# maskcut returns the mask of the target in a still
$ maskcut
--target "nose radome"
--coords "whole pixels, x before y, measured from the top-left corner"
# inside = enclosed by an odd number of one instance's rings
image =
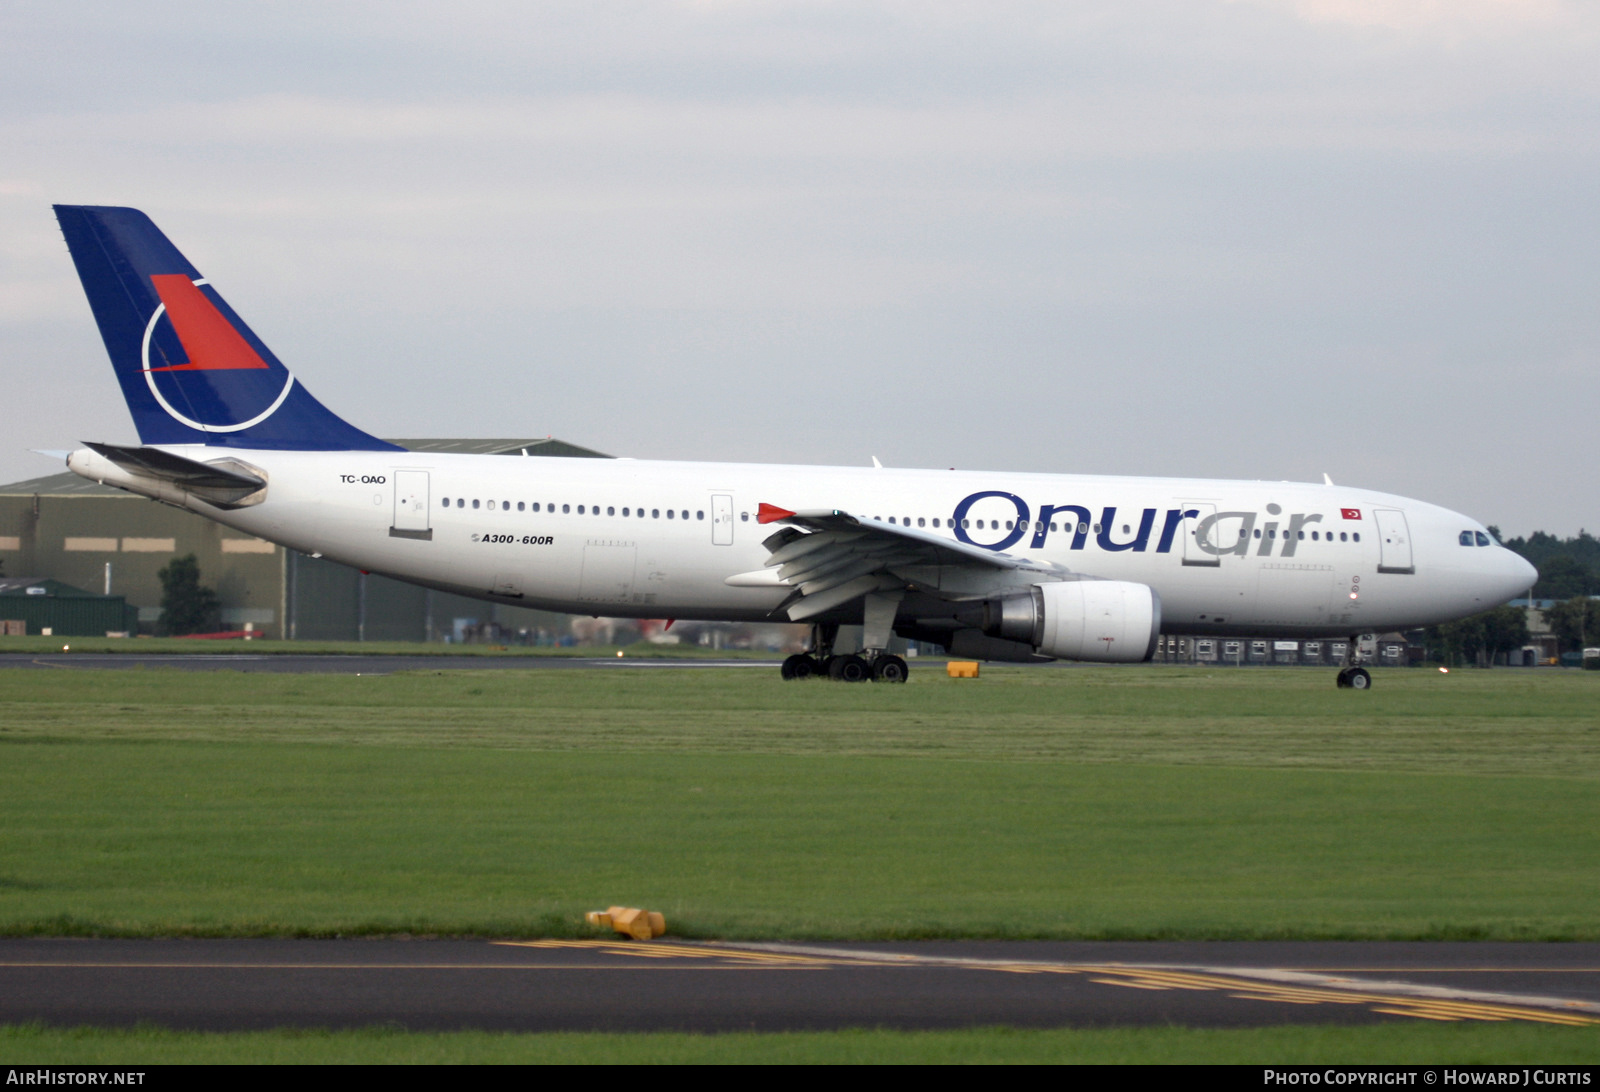
[[[1503,592],[1502,599],[1514,598],[1527,593],[1537,583],[1539,576],[1537,569],[1523,557],[1501,546],[1499,550],[1501,564],[1497,566],[1497,575],[1503,576],[1504,583],[1500,585]]]

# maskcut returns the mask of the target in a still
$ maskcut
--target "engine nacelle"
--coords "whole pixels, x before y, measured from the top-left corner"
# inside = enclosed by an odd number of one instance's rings
[[[1148,585],[1122,581],[1088,580],[1033,585],[1031,592],[986,602],[983,632],[992,637],[1027,643],[1044,656],[1094,662],[1143,662],[1153,655],[1160,631],[1161,613],[1159,595]]]

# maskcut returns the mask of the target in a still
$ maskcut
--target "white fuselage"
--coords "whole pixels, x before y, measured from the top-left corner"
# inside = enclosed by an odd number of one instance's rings
[[[1332,485],[1013,473],[378,452],[285,452],[173,446],[167,449],[196,460],[225,456],[261,469],[269,483],[261,503],[225,511],[191,497],[179,502],[225,525],[295,549],[433,588],[514,605],[593,615],[728,620],[785,620],[773,612],[792,591],[771,577],[763,541],[776,529],[756,521],[761,502],[792,510],[833,509],[987,547],[1072,573],[1150,585],[1160,594],[1162,630],[1181,634],[1338,636],[1439,623],[1496,606],[1529,587],[1535,575],[1525,561],[1498,545],[1478,546],[1483,525],[1460,514],[1407,498]],[[137,478],[90,451],[79,451],[68,465],[85,476],[144,493]],[[927,590],[946,599],[979,598],[990,589],[940,584],[937,575],[925,578]]]

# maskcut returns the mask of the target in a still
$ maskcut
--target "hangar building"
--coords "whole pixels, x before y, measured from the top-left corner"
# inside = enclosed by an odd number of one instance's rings
[[[151,632],[160,614],[162,592],[157,573],[174,558],[193,553],[198,559],[202,582],[218,592],[225,627],[250,628],[266,637],[311,640],[425,641],[460,638],[489,622],[511,630],[566,632],[568,616],[489,603],[421,588],[310,556],[250,537],[194,514],[93,482],[68,472],[0,486],[0,576],[45,577],[80,590],[121,598],[136,611],[140,632]],[[544,439],[402,439],[390,441],[412,451],[552,457],[610,457],[560,440]]]

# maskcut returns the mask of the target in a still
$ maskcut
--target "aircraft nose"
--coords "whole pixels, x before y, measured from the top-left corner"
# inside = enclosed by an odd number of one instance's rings
[[[1527,594],[1540,578],[1537,569],[1523,557],[1503,547],[1496,549],[1496,595],[1500,602]]]

